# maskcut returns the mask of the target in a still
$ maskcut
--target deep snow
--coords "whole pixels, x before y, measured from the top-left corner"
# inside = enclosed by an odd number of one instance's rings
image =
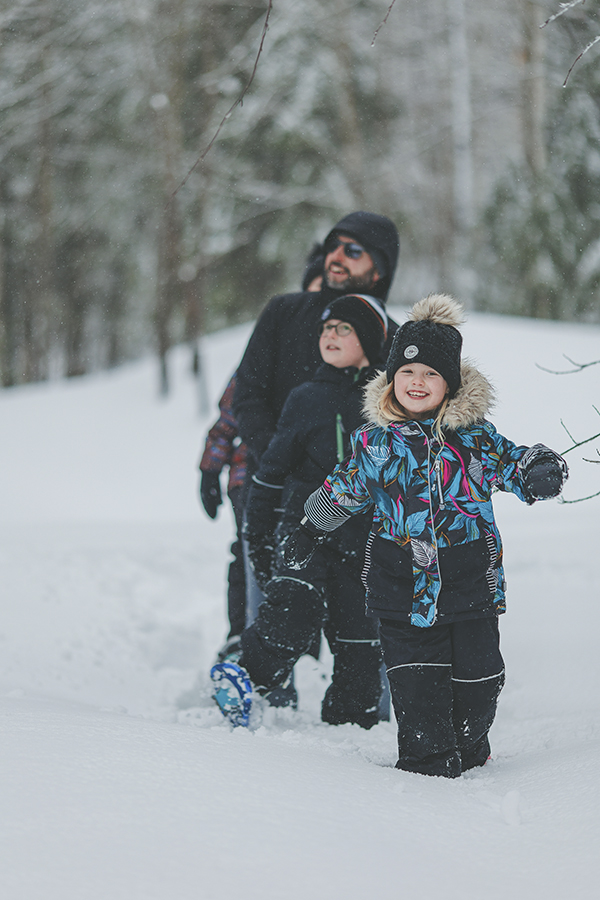
[[[225,632],[224,582],[233,521],[226,505],[212,523],[198,507],[196,463],[206,430],[216,416],[216,401],[241,353],[250,328],[244,326],[207,339],[205,353],[213,413],[201,419],[184,351],[173,352],[174,391],[166,401],[155,397],[156,372],[152,360],[67,383],[21,387],[1,392],[0,543],[3,613],[0,628],[0,896],[9,900],[219,900],[223,897],[358,900],[378,894],[412,900],[502,898],[593,898],[598,897],[600,829],[599,655],[596,644],[600,623],[596,570],[599,499],[570,506],[552,502],[528,508],[512,497],[498,496],[495,504],[505,544],[509,611],[500,621],[508,677],[492,732],[493,762],[452,782],[396,772],[393,723],[365,732],[355,726],[331,727],[319,723],[319,704],[329,676],[329,658],[301,660],[297,670],[302,705],[297,713],[268,710],[252,731],[231,730],[210,701],[207,671]],[[570,445],[560,418],[578,439],[600,431],[600,420],[592,405],[600,400],[600,365],[575,375],[551,376],[534,365],[563,368],[562,353],[582,362],[600,358],[600,328],[473,315],[464,330],[465,350],[492,379],[501,399],[493,419],[500,430],[519,443],[541,441],[563,451]],[[567,455],[572,471],[567,498],[600,490],[600,467],[583,462],[597,444]]]

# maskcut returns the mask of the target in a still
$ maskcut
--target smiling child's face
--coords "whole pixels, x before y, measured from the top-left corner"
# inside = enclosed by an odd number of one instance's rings
[[[319,350],[324,361],[338,368],[355,367],[360,369],[370,364],[366,357],[356,332],[352,326],[337,319],[330,319],[325,322],[319,341]],[[338,330],[346,333],[339,334],[336,329],[338,325],[344,326]]]
[[[440,406],[448,392],[448,385],[442,376],[435,370],[420,363],[405,364],[398,369],[394,377],[394,393],[399,404],[410,414],[421,417],[433,412]]]

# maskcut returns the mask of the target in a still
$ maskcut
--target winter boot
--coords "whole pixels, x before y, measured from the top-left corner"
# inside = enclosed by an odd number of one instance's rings
[[[233,635],[228,638],[225,643],[218,652],[216,662],[221,663],[228,661],[238,662],[241,652],[241,639],[240,635]]]
[[[357,724],[363,728],[368,729],[382,720],[380,704],[383,691],[380,648],[377,642],[346,642],[338,641],[333,645],[334,655],[334,668],[332,682],[325,694],[322,705],[321,717],[324,722],[334,725],[349,723]]]
[[[494,721],[498,699],[504,683],[504,671],[496,676],[470,681],[461,681],[453,680],[453,716],[458,745],[462,760],[462,771],[485,765],[490,755],[490,747],[488,733]]]
[[[324,601],[319,591],[309,584],[295,578],[277,577],[269,583],[265,599],[254,622],[244,630],[241,640],[242,648],[242,663],[251,675],[254,684],[260,687],[262,695],[278,689],[289,680],[297,660],[312,648],[316,636],[320,635],[322,621],[324,613]]]
[[[399,759],[396,768],[431,776],[459,777],[461,773],[461,759],[452,720],[453,699],[450,670],[450,666],[413,664],[391,668],[388,672],[393,704],[398,726]]]
[[[213,697],[223,714],[234,727],[247,727],[249,723],[249,716],[252,705],[253,689],[247,672],[235,662],[223,662],[213,666],[210,673],[214,686],[214,692]]]
[[[294,681],[294,674],[293,670],[289,677],[283,683],[266,694],[265,698],[269,705],[278,708],[288,708],[297,709],[298,705],[298,695]]]

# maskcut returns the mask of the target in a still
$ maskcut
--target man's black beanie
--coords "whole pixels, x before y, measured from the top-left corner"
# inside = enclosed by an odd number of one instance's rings
[[[394,276],[399,254],[400,244],[397,228],[390,219],[382,215],[364,211],[357,211],[344,216],[334,227],[327,236],[324,242],[325,248],[329,239],[340,234],[353,238],[367,250],[371,256],[380,276],[380,280],[371,287],[370,291],[374,295],[385,301]]]

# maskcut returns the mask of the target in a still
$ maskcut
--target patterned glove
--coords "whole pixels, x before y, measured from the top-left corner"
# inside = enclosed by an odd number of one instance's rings
[[[218,508],[222,503],[222,497],[219,473],[212,471],[203,471],[201,476],[200,491],[200,496],[202,504],[208,516],[212,519],[216,518]]]
[[[325,540],[326,533],[317,528],[308,518],[304,517],[298,527],[281,542],[280,551],[284,564],[292,570],[299,570],[304,568],[309,562],[318,546]]]
[[[567,464],[561,456],[550,449],[541,444],[536,444],[525,453],[519,464],[524,492],[530,504],[538,500],[550,499],[559,495],[569,474]]]

